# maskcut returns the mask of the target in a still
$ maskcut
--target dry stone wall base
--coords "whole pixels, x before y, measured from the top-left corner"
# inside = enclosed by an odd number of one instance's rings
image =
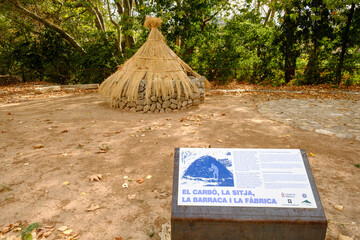
[[[204,102],[205,96],[205,78],[201,76],[202,77],[197,78],[190,76],[189,78],[197,87],[199,91],[198,93],[194,92],[192,97],[186,97],[183,93],[178,99],[177,92],[171,95],[159,97],[155,96],[151,96],[148,100],[145,99],[146,81],[142,80],[139,86],[138,99],[135,101],[129,101],[124,97],[114,98],[111,103],[112,107],[119,108],[123,110],[132,112],[155,113],[165,113],[175,112],[179,110],[185,110],[192,106],[196,106]],[[176,89],[174,81],[174,89]]]

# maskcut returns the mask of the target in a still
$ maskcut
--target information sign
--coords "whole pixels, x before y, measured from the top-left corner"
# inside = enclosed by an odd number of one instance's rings
[[[214,149],[210,148],[180,148],[178,188],[178,205],[189,206],[218,206],[241,207],[267,207],[290,208],[317,208],[316,204],[307,173],[300,150],[296,149],[234,149],[218,148]]]

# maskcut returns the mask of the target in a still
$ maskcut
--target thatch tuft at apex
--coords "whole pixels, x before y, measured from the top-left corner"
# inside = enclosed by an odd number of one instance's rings
[[[165,38],[158,29],[162,24],[162,20],[154,17],[146,17],[145,26],[151,29],[147,40],[138,51],[101,84],[99,90],[100,94],[109,98],[112,107],[118,108],[135,112],[169,112],[187,109],[192,106],[198,105],[204,101],[205,89],[205,78],[196,73],[169,48],[165,42]]]

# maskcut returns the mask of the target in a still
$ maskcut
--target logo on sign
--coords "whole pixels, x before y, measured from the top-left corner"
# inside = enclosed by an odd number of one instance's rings
[[[296,194],[292,193],[283,193],[282,191],[281,196],[281,197],[286,198],[295,198],[296,196]]]
[[[307,205],[311,205],[311,202],[307,200],[304,200],[302,203],[302,204]]]
[[[304,192],[302,195],[303,198],[306,198],[307,196]]]

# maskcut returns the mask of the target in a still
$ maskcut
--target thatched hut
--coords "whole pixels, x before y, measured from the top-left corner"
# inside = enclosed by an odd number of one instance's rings
[[[184,62],[166,45],[164,37],[158,29],[162,25],[162,20],[158,18],[146,17],[145,26],[150,28],[151,30],[147,40],[139,50],[100,85],[99,91],[101,95],[109,97],[111,106],[126,110],[142,112],[170,112],[177,109],[186,109],[191,106],[199,104],[204,101],[205,78],[195,72]]]

